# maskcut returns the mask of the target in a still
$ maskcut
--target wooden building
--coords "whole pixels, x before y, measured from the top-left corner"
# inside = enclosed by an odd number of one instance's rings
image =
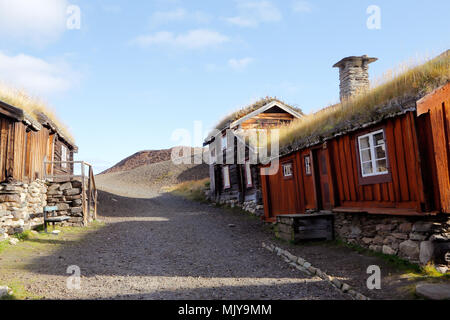
[[[261,186],[257,161],[252,163],[251,158],[252,149],[246,140],[245,135],[250,131],[276,128],[289,123],[295,119],[302,117],[302,111],[273,98],[265,98],[240,111],[235,113],[223,120],[206,140],[203,146],[209,146],[210,157],[211,161],[210,167],[211,197],[215,202],[241,205],[245,204],[250,206],[249,210],[256,211],[256,207],[262,205]],[[240,146],[244,150],[239,152]],[[245,154],[239,157],[240,152]]]
[[[0,181],[17,181],[28,182],[44,178],[46,174],[48,175],[52,174],[52,170],[62,173],[72,173],[73,167],[66,164],[60,164],[54,167],[49,165],[44,168],[44,161],[73,160],[73,153],[78,151],[76,145],[65,137],[53,122],[41,113],[33,117],[22,110],[4,102],[0,101],[0,122],[1,126],[0,145]]]
[[[277,216],[321,212],[333,212],[340,222],[336,224],[336,234],[348,240],[391,254],[406,251],[402,246],[412,246],[417,254],[409,260],[418,261],[421,241],[436,239],[431,237],[431,228],[425,232],[415,227],[416,223],[441,225],[438,233],[442,243],[450,241],[446,225],[450,212],[450,117],[450,85],[448,81],[450,73],[450,57],[448,52],[428,63],[436,63],[443,77],[434,81],[441,86],[430,93],[407,94],[390,99],[381,105],[368,109],[360,121],[357,115],[350,115],[351,121],[345,119],[334,124],[333,130],[316,129],[317,133],[305,136],[298,133],[293,143],[283,146],[280,156],[273,159],[279,161],[279,171],[272,175],[261,175],[265,220],[275,222]],[[337,115],[331,110],[323,110],[324,113],[310,116],[313,122],[315,117],[325,118],[328,111],[330,120]],[[344,108],[346,104],[344,100],[340,105],[331,108]],[[369,91],[366,95],[377,94]],[[341,90],[346,85],[341,83]]]

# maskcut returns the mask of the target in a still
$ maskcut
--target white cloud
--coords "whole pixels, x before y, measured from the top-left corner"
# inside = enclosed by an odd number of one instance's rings
[[[274,22],[278,22],[282,19],[282,15],[279,9],[269,1],[263,0],[265,1],[248,1],[238,2],[237,8],[238,6],[239,15],[232,17],[226,18],[225,20],[232,24],[237,25],[243,27],[256,27],[262,23]]]
[[[248,57],[247,58],[237,59],[231,59],[228,61],[228,65],[233,69],[238,71],[242,71],[244,69],[251,63],[254,61],[252,58]]]
[[[139,36],[131,41],[131,44],[137,45],[142,47],[146,47],[154,45],[161,45],[181,47],[191,49],[197,49],[214,46],[227,42],[230,38],[220,33],[215,31],[204,29],[197,29],[195,30],[191,30],[183,34],[174,34],[173,32],[163,31],[158,32],[148,35]]]
[[[203,24],[209,23],[213,19],[210,15],[204,12],[200,11],[190,12],[182,8],[177,8],[170,11],[158,11],[153,13],[150,19],[151,25],[153,27],[174,22],[186,21],[191,22]]]
[[[182,20],[186,18],[187,14],[186,10],[182,8],[177,8],[177,9],[170,11],[164,11],[166,12],[158,11],[153,13],[150,19],[153,26],[154,25],[158,25],[163,24],[174,21],[178,21]]]
[[[293,2],[292,7],[294,12],[304,13],[308,13],[312,11],[312,8],[310,3],[306,1],[300,0],[298,0]]]
[[[0,35],[4,37],[10,37],[14,39],[19,39],[23,41],[30,41],[34,44],[42,45],[55,40],[63,33],[66,27],[66,12],[68,4],[66,0],[0,0]]]
[[[8,56],[0,51],[0,81],[17,87],[26,89],[31,93],[39,96],[59,93],[67,90],[80,81],[80,74],[76,72],[64,61],[49,62],[42,59],[27,55],[21,54],[14,56]]]

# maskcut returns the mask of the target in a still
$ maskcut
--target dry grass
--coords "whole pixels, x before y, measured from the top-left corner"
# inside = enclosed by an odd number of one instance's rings
[[[270,97],[265,97],[241,109],[235,111],[226,116],[221,120],[219,122],[214,129],[221,130],[230,123],[235,121],[268,104],[274,101],[276,101],[289,107],[295,111],[303,115],[303,111],[299,108],[293,107],[276,98]],[[212,136],[213,132],[208,135]]]
[[[206,201],[204,192],[210,181],[209,177],[204,179],[200,180],[187,181],[172,187],[167,190],[176,195],[184,197],[190,200],[203,202]]]
[[[326,108],[318,112],[296,120],[290,124],[280,129],[280,147],[291,145],[295,141],[304,140],[305,145],[315,138],[328,137],[356,126],[381,119],[394,110],[388,107],[390,102],[401,99],[420,97],[445,84],[450,81],[450,54],[449,51],[436,58],[417,66],[407,68],[403,66],[400,72],[391,72],[386,75],[379,85],[346,101]]]
[[[3,83],[0,83],[0,100],[17,108],[21,109],[36,120],[37,120],[35,113],[40,112],[46,115],[50,120],[54,122],[65,137],[73,141],[73,137],[70,132],[66,125],[58,118],[53,110],[42,100],[38,98],[31,96],[23,90],[14,88],[7,85]]]

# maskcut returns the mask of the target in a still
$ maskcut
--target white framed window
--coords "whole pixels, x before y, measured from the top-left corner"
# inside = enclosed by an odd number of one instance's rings
[[[306,175],[310,175],[312,174],[311,165],[311,157],[308,155],[304,157],[305,173]]]
[[[386,147],[384,130],[378,130],[362,136],[358,137],[358,141],[360,161],[361,173],[362,177],[368,177],[380,175],[388,174],[387,155]]]
[[[293,176],[293,164],[294,163],[290,162],[282,165],[283,171],[283,175],[285,178],[289,178]]]
[[[250,162],[246,162],[245,165],[246,182],[246,186],[248,187],[252,187],[253,185],[252,178],[251,167]]]
[[[227,134],[226,136],[226,134],[222,136],[222,142],[221,140],[222,150],[226,150],[228,146]]]
[[[223,185],[224,189],[229,189],[231,186],[230,179],[229,168],[228,166],[224,166],[222,169],[223,175]]]
[[[67,168],[67,162],[65,161],[68,161],[68,151],[66,146],[62,145],[61,148],[61,160],[62,162],[61,167],[63,168]]]

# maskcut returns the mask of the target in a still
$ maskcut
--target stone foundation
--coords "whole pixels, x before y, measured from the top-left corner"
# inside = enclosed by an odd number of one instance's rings
[[[238,207],[245,211],[250,213],[256,216],[261,217],[264,215],[264,206],[259,204],[254,200],[250,201],[247,201],[241,204],[238,200],[221,200],[219,203],[222,205],[226,205],[231,207],[232,208]]]
[[[4,240],[10,235],[17,233],[21,233],[43,223],[42,212],[47,203],[47,186],[45,182],[41,180],[37,180],[29,184],[19,182],[9,183],[4,183],[0,184],[0,240]]]
[[[419,263],[424,265],[430,262],[440,265],[449,264],[445,259],[445,254],[450,252],[450,217],[445,215],[432,217],[413,217],[383,216],[363,214],[347,213],[337,213],[335,216],[335,233],[337,237],[351,244],[355,244],[376,251],[391,255],[397,255],[414,263]]]
[[[4,183],[0,184],[0,241],[5,240],[11,235],[35,228],[43,224],[43,208],[46,206],[58,206],[57,216],[69,216],[70,220],[61,225],[80,226],[84,225],[83,208],[82,210],[81,182],[77,181],[60,182],[56,183],[37,180],[28,184],[19,182]],[[90,223],[93,218],[91,214],[86,220]]]

